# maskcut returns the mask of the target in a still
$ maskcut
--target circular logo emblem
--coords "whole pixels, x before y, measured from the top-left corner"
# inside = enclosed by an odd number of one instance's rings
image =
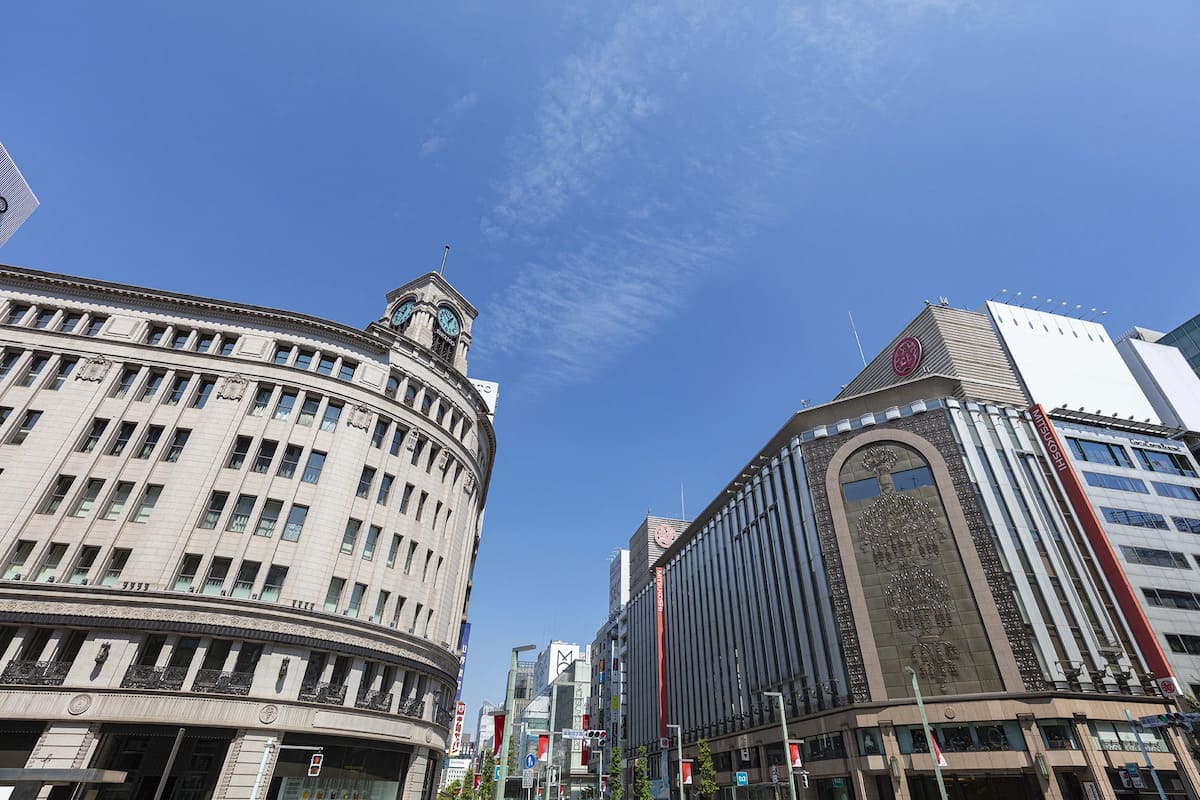
[[[92,703],[92,699],[89,695],[81,694],[73,697],[68,704],[68,712],[72,715],[78,715],[82,714],[88,710]]]
[[[1168,677],[1159,680],[1159,687],[1161,692],[1168,697],[1173,697],[1178,694],[1178,689],[1175,681],[1173,677]]]
[[[655,542],[661,547],[666,548],[672,544],[678,536],[677,532],[669,526],[663,524],[656,527],[653,534]]]
[[[920,361],[922,354],[922,347],[919,339],[909,336],[898,342],[892,354],[891,361],[894,374],[899,377],[906,377],[915,371]]]
[[[260,709],[259,718],[262,723],[267,724],[272,724],[279,718],[279,709],[277,705],[269,704],[264,706]]]

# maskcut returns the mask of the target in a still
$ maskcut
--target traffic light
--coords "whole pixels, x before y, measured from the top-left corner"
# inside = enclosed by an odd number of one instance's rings
[[[599,746],[603,746],[606,744],[607,736],[607,731],[602,729],[595,729],[593,730],[585,730],[584,735],[585,739],[590,741]]]
[[[307,773],[308,777],[318,777],[320,773],[323,760],[323,754],[319,753],[314,753],[310,758],[310,762]]]

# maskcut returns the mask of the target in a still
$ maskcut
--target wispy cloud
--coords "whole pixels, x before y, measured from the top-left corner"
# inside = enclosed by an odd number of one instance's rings
[[[488,310],[482,348],[520,357],[542,381],[583,380],[656,329],[698,279],[728,262],[733,248],[779,211],[774,198],[807,154],[865,113],[879,113],[917,59],[907,48],[914,28],[958,11],[965,4],[951,0],[833,0],[797,6],[780,2],[740,11],[714,0],[679,0],[675,3],[634,2],[609,23],[606,33],[568,57],[546,82],[527,134],[518,138],[490,209],[481,220],[481,233],[494,246],[522,253],[528,245],[556,255],[525,262]]]
[[[451,137],[459,119],[478,104],[478,95],[472,91],[458,97],[449,104],[446,111],[436,117],[419,146],[418,152],[419,158],[428,158],[450,143]]]

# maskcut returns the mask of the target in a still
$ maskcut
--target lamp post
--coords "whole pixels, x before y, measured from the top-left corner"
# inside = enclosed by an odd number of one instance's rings
[[[936,746],[924,707],[916,673],[912,667],[906,665],[904,669],[910,676],[915,698],[926,737],[928,750],[933,762],[933,766],[941,800],[948,800],[947,792],[941,770]]]
[[[667,730],[674,728],[676,733],[677,762],[678,774],[678,779],[680,795],[680,800],[685,800],[682,763],[682,743],[681,745],[682,735],[681,726],[677,724],[667,724]]]
[[[782,692],[763,692],[763,697],[772,697],[776,698],[779,714],[785,766],[788,777],[789,793],[790,800],[797,800],[797,792],[794,773],[791,766],[789,736],[787,728],[785,707]]]
[[[531,644],[512,648],[510,667],[508,674],[504,708],[505,712],[505,730],[512,728],[512,707],[519,653],[535,649],[536,645]],[[502,735],[500,755],[500,777],[495,790],[495,800],[503,800],[504,789],[508,773],[509,736],[503,731],[497,735]]]

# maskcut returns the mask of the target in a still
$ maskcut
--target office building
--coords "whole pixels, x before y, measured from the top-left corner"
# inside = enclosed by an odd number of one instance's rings
[[[1183,354],[1190,367],[1200,375],[1200,315],[1197,315],[1174,329],[1164,334],[1157,340],[1160,344],[1178,348]]]

